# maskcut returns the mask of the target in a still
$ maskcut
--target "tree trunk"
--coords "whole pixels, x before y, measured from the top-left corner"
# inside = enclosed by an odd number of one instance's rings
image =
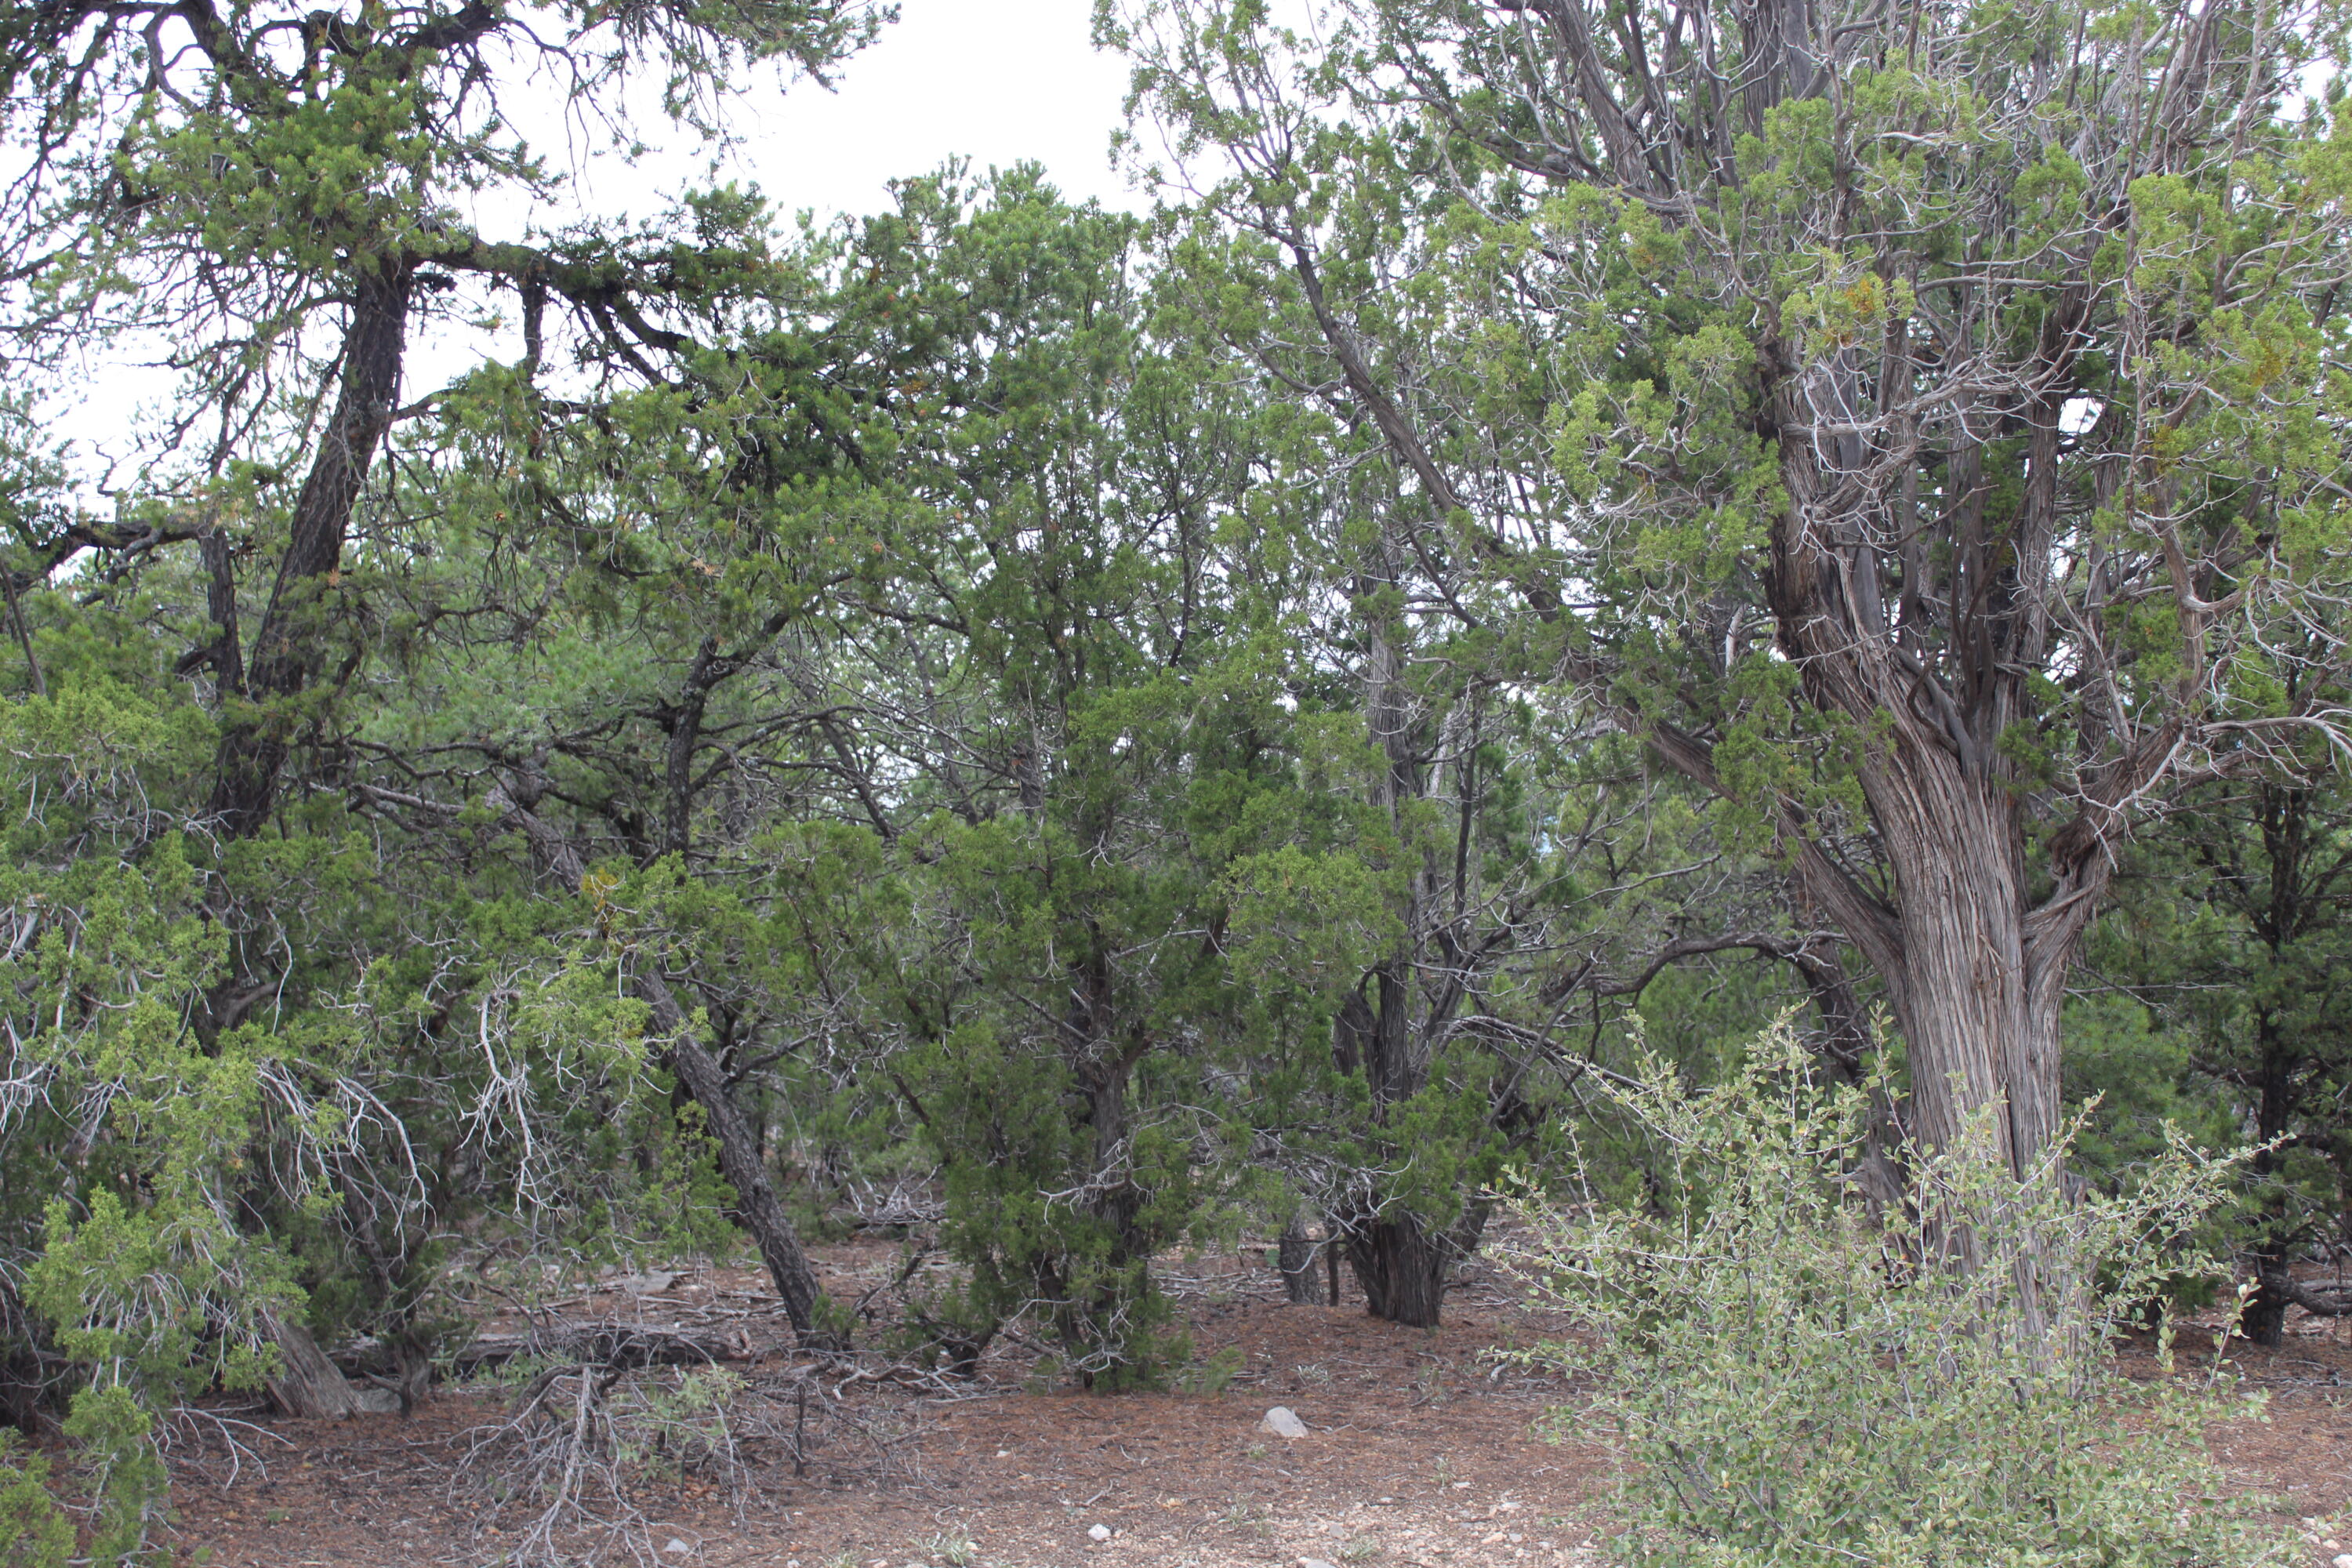
[[[1386,1121],[1390,1108],[1419,1093],[1429,1083],[1434,1032],[1442,1029],[1453,1007],[1442,998],[1426,997],[1425,1016],[1416,1020],[1417,966],[1412,952],[1401,952],[1384,960],[1369,973],[1370,998],[1360,990],[1349,997],[1335,1023],[1334,1052],[1342,1071],[1362,1070],[1375,1116]],[[1338,1216],[1331,1234],[1348,1237],[1347,1260],[1363,1291],[1369,1314],[1417,1328],[1438,1325],[1451,1258],[1445,1237],[1429,1231],[1421,1217],[1373,1192]],[[1417,721],[1402,658],[1377,625],[1370,629],[1364,679],[1367,721],[1383,764],[1370,793],[1372,804],[1400,818],[1428,784],[1417,754]],[[1409,887],[1402,923],[1408,933],[1431,930],[1438,920],[1444,876],[1432,847]],[[1443,950],[1446,933],[1433,931],[1430,940]]]
[[[1942,758],[1916,756],[1900,775],[1890,768],[1865,781],[1895,880],[1901,931],[1901,957],[1885,971],[1910,1061],[1912,1131],[1929,1149],[1952,1148],[1970,1118],[1996,1106],[1996,1148],[2013,1175],[2027,1179],[2046,1153],[2062,1120],[2057,1032],[2064,972],[2081,921],[2066,921],[2063,942],[2038,941],[2030,932],[2021,825],[2000,781],[1966,778]]]
[[[1444,1234],[1429,1232],[1413,1215],[1402,1212],[1388,1219],[1363,1219],[1355,1226],[1348,1258],[1366,1299],[1367,1310],[1370,1315],[1411,1327],[1433,1328],[1439,1325],[1452,1249]]]
[[[351,315],[342,343],[337,400],[293,509],[289,542],[239,688],[228,660],[222,660],[225,719],[209,809],[229,838],[250,837],[267,818],[297,719],[288,700],[299,695],[320,672],[328,622],[324,591],[334,580],[350,520],[396,402],[413,274],[404,264],[384,269],[364,263],[352,268]]]
[[[836,1330],[823,1321],[824,1296],[768,1175],[757,1131],[735,1104],[722,1068],[695,1037],[672,992],[658,975],[640,967],[632,977],[632,988],[649,1007],[656,1026],[669,1037],[668,1062],[688,1091],[703,1110],[718,1148],[721,1173],[737,1191],[739,1217],[758,1247],[800,1342],[814,1349],[845,1348]],[[501,784],[491,790],[488,802],[523,834],[538,858],[560,884],[576,891],[587,869],[569,838]]]
[[[822,1321],[821,1307],[824,1298],[791,1221],[775,1194],[753,1127],[735,1104],[720,1065],[697,1039],[668,987],[657,975],[640,970],[632,984],[651,1010],[656,1026],[667,1037],[670,1065],[704,1112],[718,1145],[720,1173],[737,1191],[739,1217],[757,1245],[800,1342],[814,1349],[845,1349],[840,1331]]]
[[[336,403],[293,509],[289,539],[248,664],[239,663],[233,574],[226,542],[215,532],[201,542],[211,614],[218,628],[213,661],[223,700],[224,721],[208,809],[226,838],[250,837],[268,818],[296,720],[287,703],[313,679],[322,661],[323,588],[337,569],[350,519],[394,405],[404,351],[411,275],[404,266],[385,272],[362,264],[352,271],[353,297],[343,341]],[[269,1390],[287,1415],[306,1418],[339,1418],[358,1410],[357,1394],[299,1325],[271,1319],[283,1373]],[[200,1037],[209,1039],[234,1018],[243,977],[232,975],[215,990],[196,1024]]]
[[[1849,921],[1849,930],[1885,979],[1909,1065],[1908,1129],[1914,1140],[1929,1152],[1958,1149],[1972,1121],[1989,1116],[1993,1154],[2015,1181],[2047,1197],[2063,1191],[2064,1173],[2051,1158],[2063,1117],[2059,1024],[2066,968],[2105,880],[2104,866],[2079,868],[2060,898],[2035,907],[2027,886],[2022,810],[2005,781],[1898,733],[1863,770],[1863,784],[1894,879],[1894,922]],[[2057,1299],[2080,1282],[2061,1278],[2031,1245],[2000,1260],[2015,1277],[2021,1334],[2031,1343],[2044,1336]],[[1988,1263],[1974,1233],[1963,1226],[1948,1232],[1953,1266],[1971,1270]]]
[[[1277,1261],[1288,1304],[1323,1304],[1324,1293],[1317,1273],[1317,1249],[1308,1234],[1304,1207],[1296,1209],[1280,1235],[1277,1246]]]
[[[341,1419],[362,1412],[360,1392],[329,1359],[305,1326],[272,1313],[264,1319],[265,1329],[278,1351],[278,1373],[268,1382],[267,1390],[282,1413],[289,1416],[309,1419]]]
[[[2274,1348],[2283,1342],[2286,1312],[2292,1301],[2281,1286],[2290,1276],[2286,1194],[2273,1184],[2261,1194],[2261,1212],[2255,1243],[2251,1249],[2255,1288],[2242,1308],[2241,1332],[2255,1344]],[[2288,1044],[2276,1015],[2263,1008],[2256,1016],[2256,1038],[2261,1055],[2255,1138],[2258,1148],[2252,1163],[2255,1177],[2268,1183],[2277,1174],[2279,1162],[2273,1142],[2289,1131],[2295,1070],[2301,1066],[2300,1055]]]
[[[1142,1195],[1133,1180],[1128,1096],[1131,1075],[1147,1040],[1138,1032],[1122,1040],[1114,1031],[1117,1016],[1111,965],[1103,932],[1089,925],[1087,950],[1069,965],[1069,1006],[1061,1029],[1065,1060],[1086,1100],[1091,1147],[1084,1205],[1104,1230],[1103,1250],[1096,1260],[1111,1272],[1080,1292],[1060,1259],[1054,1265],[1064,1303],[1056,1310],[1057,1327],[1074,1362],[1093,1363],[1114,1372],[1138,1360],[1124,1321],[1130,1306],[1150,1296],[1150,1239],[1142,1224]],[[1078,1372],[1084,1386],[1095,1387],[1097,1373],[1083,1363]],[[1102,822],[1087,836],[1097,840],[1109,831]]]

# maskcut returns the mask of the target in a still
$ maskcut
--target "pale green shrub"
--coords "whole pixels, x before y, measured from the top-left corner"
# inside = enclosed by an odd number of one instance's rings
[[[1805,1055],[1785,1026],[1764,1037],[1742,1073],[1716,1089],[1690,1091],[1659,1063],[1608,1090],[1647,1138],[1649,1204],[1642,1208],[1520,1201],[1534,1238],[1517,1258],[1522,1276],[1570,1313],[1578,1336],[1534,1352],[1593,1377],[1594,1403],[1555,1419],[1610,1431],[1622,1458],[1628,1530],[1616,1542],[1623,1562],[1710,1568],[2235,1568],[2277,1559],[2207,1455],[2205,1424],[2250,1411],[2207,1378],[2133,1384],[2112,1370],[2109,1340],[2126,1311],[2182,1263],[2170,1246],[2219,1195],[2227,1163],[2206,1160],[2177,1140],[2125,1195],[2039,1198],[1990,1154],[1989,1127],[1943,1157],[1910,1152],[1914,1207],[1876,1213],[1848,1177],[1863,1147],[1864,1094],[1812,1081]],[[2049,1291],[2046,1331],[2030,1322],[2019,1279],[2089,1282]],[[1970,1236],[1986,1267],[1958,1267],[1952,1237]],[[2002,1262],[2034,1258],[2038,1273]]]

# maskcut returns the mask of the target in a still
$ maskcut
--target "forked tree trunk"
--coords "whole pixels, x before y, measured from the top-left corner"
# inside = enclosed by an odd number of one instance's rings
[[[1420,1216],[1376,1191],[1361,1194],[1333,1215],[1332,1235],[1347,1237],[1346,1259],[1362,1290],[1370,1315],[1413,1327],[1435,1327],[1440,1321],[1447,1278],[1454,1255],[1446,1235],[1428,1228]],[[1428,1082],[1429,1060],[1425,1041],[1411,1026],[1411,964],[1397,959],[1382,965],[1372,974],[1377,1008],[1357,994],[1350,995],[1334,1025],[1334,1052],[1342,1071],[1362,1071],[1369,1083],[1375,1114],[1386,1119],[1387,1108],[1420,1091]]]
[[[1983,447],[1964,440],[1949,454],[1949,560],[1881,550],[1886,519],[1866,501],[1872,452],[1856,432],[1869,395],[1850,352],[1810,363],[1788,343],[1767,342],[1763,358],[1786,373],[1769,403],[1787,503],[1772,531],[1768,593],[1783,655],[1798,665],[1811,702],[1855,724],[1854,771],[1889,878],[1881,896],[1834,862],[1785,802],[1783,820],[1805,888],[1884,978],[1910,1068],[1909,1133],[1927,1151],[1955,1150],[1976,1118],[1989,1118],[1993,1156],[2040,1201],[2056,1201],[2065,1185],[2051,1148],[2061,1126],[2060,1017],[2066,969],[2108,879],[2107,859],[2095,839],[2109,820],[2086,810],[2041,847],[2046,889],[2028,877],[2028,810],[2033,790],[2004,751],[2013,729],[2035,711],[2024,678],[2044,663],[2052,632],[2045,583],[2057,513],[2058,403],[2046,396],[2002,411],[2027,431],[2016,516],[1993,518]],[[2039,1342],[2056,1300],[2073,1289],[2030,1241],[1999,1260],[2015,1275],[2022,1336]],[[1969,1226],[1946,1232],[1961,1269],[1990,1264]],[[1941,591],[1953,602],[1940,620],[1917,607]],[[1917,647],[1928,647],[1941,668],[1924,664]],[[1696,773],[1712,779],[1711,757]]]

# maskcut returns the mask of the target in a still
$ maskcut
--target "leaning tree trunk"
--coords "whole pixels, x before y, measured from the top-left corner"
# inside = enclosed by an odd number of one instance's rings
[[[755,1129],[735,1103],[722,1067],[698,1041],[667,984],[658,975],[642,968],[633,976],[633,988],[648,1007],[656,1026],[669,1037],[668,1062],[689,1094],[702,1109],[718,1146],[721,1173],[737,1192],[739,1218],[756,1244],[799,1340],[813,1348],[843,1348],[838,1330],[824,1321],[824,1295],[769,1177]],[[489,792],[488,804],[521,832],[551,875],[567,889],[577,890],[587,869],[570,839],[501,784]]]
[[[362,263],[351,271],[353,297],[341,350],[337,400],[293,509],[289,537],[269,599],[241,679],[221,660],[226,710],[209,808],[226,837],[247,837],[267,819],[297,720],[290,702],[319,675],[329,622],[326,593],[334,581],[352,513],[395,405],[413,282],[409,267]],[[222,628],[224,639],[233,635],[233,620]]]
[[[756,1244],[801,1343],[815,1348],[845,1349],[837,1329],[824,1321],[821,1307],[824,1298],[791,1220],[775,1194],[754,1128],[735,1103],[722,1067],[698,1040],[669,989],[658,976],[640,971],[634,986],[650,1008],[655,1025],[667,1037],[670,1066],[705,1114],[717,1144],[720,1173],[737,1192],[739,1215]]]
[[[277,1350],[277,1364],[267,1384],[267,1392],[284,1415],[306,1419],[339,1419],[362,1412],[360,1391],[326,1355],[307,1328],[299,1322],[272,1314],[264,1319],[264,1329]]]

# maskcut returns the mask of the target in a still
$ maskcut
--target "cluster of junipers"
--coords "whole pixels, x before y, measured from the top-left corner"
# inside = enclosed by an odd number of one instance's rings
[[[1067,204],[1030,170],[910,179],[889,213],[794,226],[745,189],[690,192],[659,219],[532,228],[558,178],[517,125],[553,69],[580,124],[612,123],[648,74],[684,137],[778,74],[835,68],[882,18],[839,3],[516,9],[496,0],[333,10],[65,1],[0,17],[7,144],[0,342],[24,395],[1,410],[0,1394],[21,1426],[65,1412],[134,1461],[141,1422],[202,1390],[265,1384],[295,1410],[349,1400],[318,1341],[362,1334],[419,1365],[448,1332],[446,1269],[748,1244],[812,1349],[891,1342],[961,1365],[1026,1312],[1092,1387],[1162,1377],[1170,1350],[1151,1260],[1169,1247],[1279,1232],[1302,1294],[1319,1234],[1381,1316],[1431,1324],[1506,1168],[1557,1173],[1573,1131],[1589,1180],[1654,1191],[1638,1132],[1595,1087],[1630,1065],[1629,1020],[1696,1084],[1736,1073],[1759,1026],[1790,1005],[1822,1068],[1868,1108],[1853,1162],[1876,1202],[1902,1205],[1914,1160],[1969,1147],[2049,1201],[2067,1105],[2104,1095],[2070,1159],[2095,1185],[2125,1179],[2177,1121],[2216,1144],[2260,1141],[2223,1237],[2252,1261],[2252,1330],[2342,1304],[2291,1272],[2346,1210],[2343,812],[2347,161],[2333,5],[1352,3],[1297,37],[1248,1],[1107,7],[1166,201],[1148,220]],[[960,1283],[893,1325],[855,1321],[816,1288],[802,1243],[877,1183],[931,1190]],[[40,389],[105,352],[166,357],[179,386],[100,501],[40,432]],[[2008,1251],[2032,1332],[2076,1287],[2063,1258]]]

